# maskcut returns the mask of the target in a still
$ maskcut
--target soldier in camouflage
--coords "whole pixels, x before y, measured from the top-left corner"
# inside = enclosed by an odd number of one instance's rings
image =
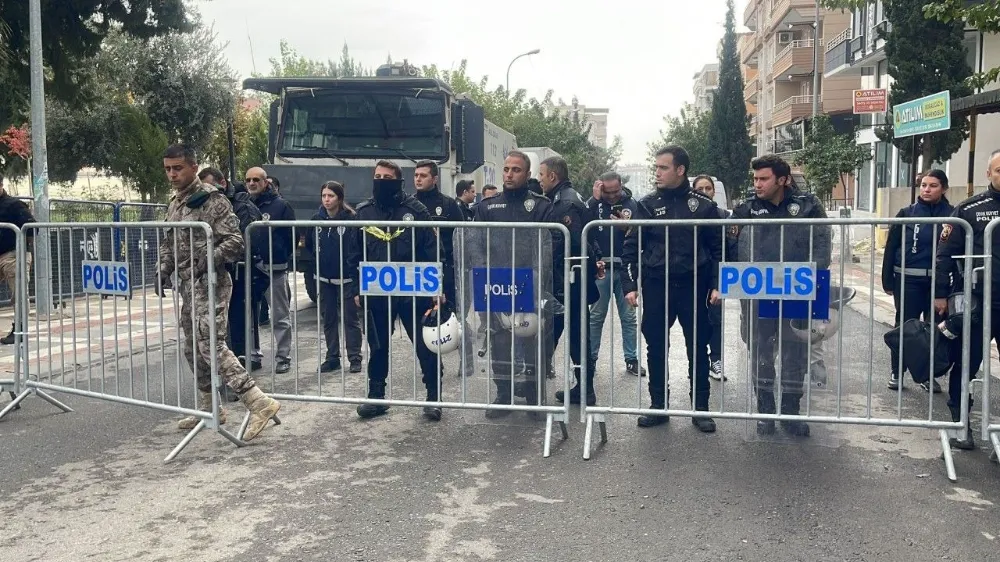
[[[205,231],[192,228],[193,236],[183,230],[178,237],[175,229],[167,229],[159,247],[159,281],[161,293],[172,286],[171,275],[176,273],[182,305],[179,319],[184,339],[184,354],[189,364],[197,374],[198,409],[210,412],[212,405],[211,358],[217,357],[218,371],[227,386],[237,393],[250,413],[250,421],[243,438],[249,441],[258,435],[279,410],[279,403],[262,392],[226,344],[228,308],[233,288],[232,279],[225,268],[225,264],[237,262],[244,253],[244,242],[239,230],[238,221],[226,196],[213,187],[202,183],[197,177],[198,165],[193,150],[183,145],[172,145],[164,152],[164,167],[174,192],[167,211],[167,222],[198,221],[207,223],[213,234],[213,265],[216,277],[214,310],[209,310],[209,264]],[[179,422],[179,429],[193,429],[199,421],[196,417],[186,417]],[[209,344],[211,322],[215,322],[216,344],[213,349]],[[225,422],[224,411],[220,411],[220,421]],[[195,357],[195,339],[198,343]]]

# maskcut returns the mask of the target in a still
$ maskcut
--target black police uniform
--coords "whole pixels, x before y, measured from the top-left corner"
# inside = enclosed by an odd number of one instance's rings
[[[935,233],[941,234],[941,226],[929,224],[897,224],[890,227],[886,244],[881,276],[883,291],[892,292],[896,312],[894,325],[898,327],[910,319],[919,319],[922,315],[926,323],[936,320],[932,299],[934,291],[932,275],[933,262],[935,258],[933,254]],[[938,203],[930,204],[918,199],[916,203],[902,209],[896,214],[896,218],[925,218],[950,216],[954,207],[943,197]],[[899,359],[898,348],[890,348],[892,380],[897,380]]]
[[[433,189],[425,191],[417,191],[415,195],[416,200],[423,204],[429,213],[432,220],[459,222],[467,220],[456,200],[442,193],[436,185]],[[454,228],[439,228],[442,250],[441,259],[444,269],[444,291],[447,301],[457,305],[456,294],[456,282],[454,265],[453,244]]]
[[[463,215],[465,220],[470,221],[474,220],[475,210],[468,204],[461,200],[457,199],[455,200],[459,207]]]
[[[552,222],[552,202],[526,187],[516,188],[505,188],[503,192],[477,205],[475,220],[481,222],[536,223],[541,222]],[[516,245],[507,237],[493,233],[485,242],[489,247],[490,260],[489,267],[512,267],[516,265],[535,264],[539,267],[552,267],[557,274],[552,275],[552,287],[542,287],[542,291],[554,293],[556,286],[561,290],[562,285],[561,270],[564,259],[562,235],[551,230],[552,264],[537,264],[538,242],[531,242],[530,236],[519,231]],[[511,403],[512,383],[500,377],[511,365],[512,332],[491,325],[490,352],[497,394],[494,404]],[[518,388],[517,394],[526,398],[529,404],[536,402],[540,370],[536,352],[526,352],[524,357],[528,384]],[[551,350],[544,346],[540,365],[548,366],[551,356]],[[510,413],[502,410],[487,410],[487,417],[495,417]],[[485,246],[480,257],[485,261],[486,253]]]
[[[777,412],[774,394],[775,362],[779,344],[782,352],[781,403],[781,414],[799,415],[804,378],[810,364],[808,343],[794,338],[788,320],[758,318],[757,301],[743,301],[741,305],[741,335],[750,348],[750,354],[755,362],[754,384],[759,412],[772,414]],[[761,224],[750,227],[731,226],[728,231],[727,261],[788,262],[815,262],[818,270],[829,269],[831,258],[830,227],[790,226]],[[763,221],[770,219],[825,219],[827,215],[822,203],[811,193],[804,193],[793,187],[788,187],[782,201],[776,205],[755,196],[748,199],[734,210],[732,219],[755,219]],[[809,435],[808,425],[802,422],[787,422],[782,425],[791,433],[802,436]],[[772,420],[758,422],[758,432],[765,434],[773,433],[775,425]],[[779,332],[782,339],[778,342]]]
[[[436,262],[439,255],[439,242],[432,228],[412,228],[378,227],[378,221],[430,221],[431,216],[426,207],[413,197],[403,193],[401,180],[375,180],[377,185],[395,181],[398,188],[363,202],[356,210],[356,221],[370,224],[348,232],[353,233],[345,247],[347,254],[347,270],[352,282],[345,287],[346,297],[352,298],[360,293],[359,264],[363,261],[388,262]],[[411,341],[415,343],[417,359],[421,369],[428,401],[438,401],[438,356],[425,346],[419,322],[424,313],[433,307],[432,298],[390,297],[361,297],[361,304],[368,309],[367,340],[371,351],[368,366],[369,398],[384,398],[386,381],[390,366],[389,341],[398,317]],[[385,414],[386,406],[360,405],[357,412],[364,418]],[[425,407],[425,414],[432,419],[440,419],[440,409]]]
[[[554,323],[553,346],[557,343],[568,326],[569,350],[574,365],[583,365],[584,360],[588,361],[587,375],[588,405],[597,404],[593,381],[596,366],[587,347],[581,347],[581,338],[589,343],[589,306],[597,301],[600,297],[596,281],[596,262],[600,255],[600,247],[593,241],[587,241],[587,248],[583,248],[583,228],[595,217],[583,199],[568,180],[562,180],[545,195],[552,203],[551,221],[563,224],[570,232],[570,256],[585,258],[582,262],[575,259],[572,265],[582,265],[583,281],[588,283],[588,303],[583,305],[581,284],[578,279],[570,284],[570,295],[563,295],[563,268],[557,266],[554,271],[554,295],[565,306],[565,314],[557,316]],[[570,402],[577,405],[581,402],[579,368],[574,368],[574,375],[577,384],[570,390]],[[555,393],[556,401],[562,402],[565,398],[563,390]]]
[[[938,247],[935,297],[941,299],[947,298],[953,293],[963,291],[964,267],[963,259],[953,257],[965,254],[966,235],[964,229],[958,226],[946,225],[942,228]],[[983,255],[984,249],[985,230],[990,221],[1000,217],[1000,188],[992,186],[987,190],[956,205],[951,216],[965,220],[971,225],[973,236],[973,255]],[[949,378],[949,399],[948,404],[954,422],[960,420],[962,364],[960,350],[962,338],[955,339],[957,359],[952,368]],[[986,328],[982,319],[974,317],[971,325],[969,365],[970,378],[975,376],[981,365],[985,352],[983,345],[983,332]],[[1000,283],[994,282],[989,289],[992,293],[992,314],[990,330],[991,339],[1000,347]],[[1000,271],[1000,229],[994,230],[992,265],[994,273]],[[982,299],[984,289],[982,272],[976,272],[973,281],[973,298]],[[984,259],[974,258],[972,266],[974,270],[983,267]]]
[[[642,312],[641,329],[647,343],[648,385],[653,409],[667,408],[669,396],[666,374],[667,348],[670,327],[679,320],[683,331],[689,364],[688,374],[692,387],[692,400],[697,410],[708,410],[710,391],[708,358],[705,352],[710,334],[707,300],[712,290],[718,288],[718,264],[722,257],[723,237],[719,227],[669,226],[670,220],[689,219],[718,220],[717,204],[702,193],[693,190],[686,178],[679,187],[671,189],[658,189],[639,200],[637,220],[663,220],[666,227],[632,227],[627,234],[623,248],[621,273],[624,293],[629,293],[639,290],[640,272],[642,285]],[[667,421],[667,416],[641,416],[638,421],[640,427],[658,425]],[[714,422],[709,418],[692,418],[701,431],[714,431]],[[641,232],[642,247],[638,246]]]

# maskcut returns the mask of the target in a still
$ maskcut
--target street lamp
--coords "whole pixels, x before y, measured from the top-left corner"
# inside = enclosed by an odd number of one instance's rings
[[[514,63],[519,59],[523,57],[538,54],[540,53],[540,49],[537,48],[530,51],[521,54],[512,59],[508,66],[506,78],[506,89],[509,95],[510,90],[509,85],[509,77],[511,68]]]

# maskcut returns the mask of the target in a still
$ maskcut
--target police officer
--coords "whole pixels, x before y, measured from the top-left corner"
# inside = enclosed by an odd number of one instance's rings
[[[472,205],[476,199],[476,188],[473,180],[461,180],[456,183],[456,201],[466,219],[470,221],[474,219],[474,212]]]
[[[575,190],[570,181],[567,162],[562,157],[550,157],[540,163],[538,180],[544,194],[552,203],[551,221],[562,223],[570,232],[570,248],[571,256],[584,259],[574,261],[573,265],[582,265],[583,281],[588,283],[588,304],[581,303],[581,285],[579,281],[570,284],[570,295],[562,295],[563,284],[562,273],[563,268],[557,267],[554,272],[555,297],[565,308],[565,314],[555,317],[553,342],[557,343],[568,325],[568,345],[573,363],[576,384],[570,391],[570,404],[581,404],[580,369],[584,361],[588,361],[587,376],[587,405],[596,405],[596,395],[593,382],[595,365],[588,346],[581,348],[581,337],[589,343],[590,306],[601,297],[596,283],[597,263],[601,251],[595,240],[588,240],[587,250],[582,249],[583,229],[593,218],[593,214],[580,194]],[[565,398],[562,390],[555,393],[556,401],[563,402]]]
[[[688,375],[691,382],[691,398],[697,411],[708,411],[710,393],[708,357],[705,352],[710,336],[708,305],[718,303],[718,265],[722,255],[723,238],[720,231],[714,227],[668,226],[672,219],[718,219],[717,206],[713,200],[692,189],[686,174],[691,162],[685,149],[676,145],[669,145],[657,151],[655,157],[656,190],[640,199],[635,220],[663,220],[666,227],[636,227],[628,231],[623,247],[621,276],[627,304],[636,307],[639,301],[639,263],[642,262],[642,312],[641,329],[647,343],[648,384],[652,409],[666,409],[669,397],[666,369],[668,332],[675,321],[679,321],[683,331],[689,364]],[[695,416],[691,421],[701,432],[710,433],[717,429],[711,417]],[[649,415],[638,418],[639,427],[650,427],[668,423],[666,415]],[[642,248],[638,245],[641,230]]]
[[[810,364],[808,342],[795,338],[787,320],[759,318],[756,303],[743,301],[742,306],[741,334],[748,345],[756,374],[754,381],[758,412],[768,414],[776,413],[774,387],[776,354],[781,348],[781,414],[798,415],[803,391],[803,381]],[[828,227],[755,226],[751,228],[735,226],[729,227],[727,260],[767,262],[815,262],[818,270],[828,269],[831,261],[830,232]],[[792,183],[790,165],[778,156],[768,155],[752,160],[754,195],[735,209],[731,218],[767,221],[771,219],[823,219],[827,217],[825,209],[815,195],[799,191]],[[792,435],[804,437],[809,436],[809,425],[799,421],[782,421],[782,428]],[[773,434],[776,427],[772,419],[757,422],[757,433],[763,435]]]
[[[963,219],[971,225],[973,236],[973,255],[983,255],[985,230],[990,221],[1000,216],[1000,149],[990,155],[987,172],[989,186],[986,191],[967,199],[955,206],[952,216]],[[935,292],[935,308],[938,314],[945,315],[948,310],[947,298],[953,293],[963,291],[964,269],[960,258],[954,257],[965,253],[965,230],[960,227],[945,224],[941,231],[937,257],[937,272]],[[1000,283],[995,280],[1000,271],[1000,228],[994,231],[992,264],[994,277],[988,290],[992,291],[992,311],[991,324],[988,328],[992,340],[1000,347]],[[981,318],[973,317],[970,337],[969,368],[970,378],[975,377],[984,358],[983,338],[986,327]],[[949,378],[949,407],[953,421],[959,421],[961,412],[962,362],[960,353],[956,353],[957,359],[952,367]],[[981,272],[977,272],[973,280],[973,298],[982,299],[985,288]],[[971,430],[965,440],[953,440],[952,445],[961,449],[975,449],[975,442]],[[983,258],[974,258],[972,266],[974,270],[983,267]],[[972,402],[971,396],[968,404],[971,410]]]
[[[929,224],[898,224],[890,226],[882,267],[882,284],[884,292],[893,297],[896,311],[895,326],[900,326],[909,319],[919,319],[922,314],[925,322],[932,322],[935,318],[932,299],[934,290],[932,276],[934,240],[936,233],[940,233],[940,227]],[[897,212],[896,218],[947,217],[954,209],[945,196],[949,185],[947,175],[941,170],[931,170],[920,179],[920,195],[915,203]],[[887,387],[896,391],[902,384],[898,370],[899,360],[898,347],[891,348],[890,376]],[[938,393],[941,389],[937,381],[932,378],[921,385],[924,389]]]
[[[456,200],[442,193],[439,187],[439,168],[435,162],[428,160],[417,162],[414,172],[414,182],[416,189],[415,198],[426,207],[431,216],[431,220],[462,222],[467,220],[465,214]],[[444,293],[446,300],[454,305],[456,313],[461,312],[459,301],[456,297],[456,274],[454,264],[454,240],[455,228],[438,228],[442,247],[441,260],[443,265],[444,285]],[[464,325],[463,334],[461,375],[472,376],[474,362],[474,342],[472,332]]]
[[[245,244],[239,230],[238,221],[228,200],[217,188],[204,184],[197,178],[198,164],[193,150],[183,145],[170,145],[162,155],[167,177],[174,191],[167,210],[166,222],[206,222],[213,236],[214,264],[216,276],[214,310],[209,310],[209,276],[207,255],[199,255],[197,249],[205,247],[205,231],[192,228],[193,238],[182,232],[179,237],[173,229],[167,229],[159,247],[159,288],[161,293],[172,285],[171,275],[176,273],[182,307],[178,317],[184,339],[184,354],[193,371],[197,367],[198,409],[210,412],[212,404],[211,358],[217,357],[218,372],[228,387],[237,393],[250,413],[249,424],[243,436],[245,441],[255,438],[278,412],[281,404],[262,392],[226,344],[228,321],[227,312],[234,284],[225,266],[242,259]],[[180,420],[178,427],[184,430],[193,429],[199,422],[198,418],[188,417]],[[213,324],[217,334],[215,349],[209,347],[206,335],[210,333]],[[197,358],[194,354],[194,340],[198,337]]]
[[[504,189],[500,194],[482,202],[476,208],[475,220],[482,222],[508,222],[513,223],[552,222],[552,202],[529,188],[530,158],[522,152],[513,149],[506,156],[503,169]],[[556,233],[551,236],[551,263],[537,263],[538,243],[519,231],[515,244],[509,238],[493,233],[488,241],[483,235],[476,254],[485,260],[487,244],[489,248],[490,263],[485,265],[491,268],[507,268],[534,265],[537,275],[543,275],[541,282],[543,292],[552,291],[552,285],[562,285],[561,277],[556,281],[544,274],[547,268],[561,272],[563,265],[563,238]],[[532,403],[536,403],[539,378],[538,354],[529,350],[524,353],[528,382],[514,389],[510,379],[504,377],[504,372],[511,370],[512,332],[508,329],[502,329],[494,317],[488,326],[492,332],[490,341],[493,378],[496,389],[494,404],[511,404],[513,390]],[[541,365],[548,366],[551,349],[542,343]],[[496,418],[511,414],[505,410],[486,410],[486,418]],[[544,326],[533,342],[544,341],[548,329]]]
[[[365,306],[368,315],[367,338],[370,350],[370,359],[368,364],[369,398],[384,400],[386,383],[390,367],[390,337],[398,317],[411,341],[415,344],[417,360],[422,372],[428,402],[440,402],[438,387],[439,357],[427,348],[421,336],[420,321],[424,313],[433,307],[433,299],[394,296],[384,297],[360,297],[359,266],[362,261],[405,263],[410,262],[437,262],[440,255],[439,243],[433,229],[384,227],[378,225],[378,221],[430,221],[431,216],[426,207],[415,198],[403,192],[402,170],[394,162],[378,161],[374,170],[373,197],[362,203],[356,209],[356,221],[370,225],[347,231],[352,233],[344,247],[347,252],[347,270],[352,282],[345,284],[345,297],[354,297],[356,306]],[[384,405],[362,404],[356,410],[362,419],[385,415],[390,407]],[[428,406],[423,408],[423,416],[432,421],[439,421],[443,415],[439,407]]]

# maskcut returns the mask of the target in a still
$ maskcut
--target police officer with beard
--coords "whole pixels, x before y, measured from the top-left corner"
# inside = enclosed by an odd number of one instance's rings
[[[973,236],[973,255],[983,255],[984,249],[985,229],[992,220],[1000,217],[1000,150],[995,150],[989,158],[987,177],[990,183],[986,191],[965,200],[955,206],[952,216],[965,220],[971,225]],[[961,258],[955,257],[965,253],[966,234],[963,228],[951,225],[943,225],[937,255],[937,272],[935,292],[935,308],[937,313],[943,315],[948,313],[948,297],[963,290],[964,274]],[[985,288],[982,273],[976,272],[972,286],[973,297],[981,303],[985,289],[992,291],[992,312],[990,330],[991,339],[1000,347],[1000,284],[995,279],[1000,273],[1000,228],[994,232],[992,263],[994,279],[991,287]],[[975,377],[984,358],[983,338],[986,327],[982,318],[974,315],[971,324],[969,363],[970,378]],[[962,390],[962,367],[961,354],[957,353],[958,358],[952,367],[949,377],[949,397],[948,404],[953,421],[960,421]],[[975,449],[975,442],[971,430],[965,440],[952,440],[952,446],[966,450]],[[975,258],[972,265],[973,270],[983,267],[983,259]],[[970,396],[969,405],[970,410],[973,402]]]
[[[557,343],[568,325],[568,345],[574,365],[582,366],[584,361],[588,361],[587,376],[587,405],[596,405],[596,396],[593,379],[596,366],[588,349],[581,348],[581,337],[589,343],[589,306],[597,301],[600,296],[596,283],[597,271],[597,261],[601,254],[599,246],[592,240],[588,241],[586,252],[582,254],[583,229],[593,218],[593,214],[581,196],[573,187],[568,177],[569,173],[567,162],[562,157],[550,157],[540,163],[539,182],[544,194],[552,203],[551,220],[562,223],[570,232],[570,250],[573,257],[584,258],[571,264],[582,266],[584,282],[588,283],[588,302],[581,311],[581,282],[571,283],[569,295],[562,295],[563,281],[561,277],[562,268],[555,268],[555,297],[565,306],[565,314],[555,317],[553,341]],[[581,404],[580,367],[575,367],[574,372],[576,384],[570,391],[570,404]],[[556,391],[556,401],[563,402],[566,398],[563,391]],[[581,319],[581,312],[585,313]]]
[[[643,311],[641,329],[647,343],[648,384],[652,409],[668,409],[669,391],[666,370],[669,329],[678,320],[684,335],[689,365],[688,374],[691,385],[691,399],[697,411],[708,411],[710,390],[708,357],[705,352],[710,336],[708,304],[718,304],[718,264],[722,257],[722,235],[718,227],[670,226],[670,220],[698,219],[707,220],[718,219],[717,204],[702,193],[693,190],[687,177],[690,160],[685,148],[670,144],[656,152],[655,160],[656,190],[640,199],[635,220],[664,220],[664,227],[639,226],[630,229],[623,244],[621,277],[627,303],[632,307],[638,304],[641,261]],[[643,415],[637,420],[639,427],[652,427],[669,422],[667,415]],[[717,429],[711,417],[695,416],[691,421],[701,432],[711,433]]]
[[[432,298],[390,296],[360,297],[359,269],[361,261],[402,263],[411,262],[438,262],[440,253],[439,243],[433,229],[385,227],[378,226],[379,221],[430,221],[431,216],[426,207],[413,197],[403,193],[402,169],[392,162],[380,161],[376,163],[373,187],[373,197],[357,206],[355,220],[370,225],[349,230],[350,234],[345,246],[347,254],[347,270],[352,282],[345,285],[345,297],[353,297],[357,307],[366,306],[365,312],[368,316],[367,333],[370,355],[368,366],[369,399],[385,399],[386,382],[390,367],[390,337],[398,318],[409,338],[415,345],[417,360],[420,366],[427,393],[427,402],[439,402],[438,381],[439,358],[426,345],[421,335],[420,318],[435,305]],[[370,418],[386,414],[389,408],[385,405],[363,404],[356,409],[361,418]],[[442,414],[440,407],[428,406],[423,409],[423,416],[432,421],[440,421]]]
[[[795,337],[787,319],[760,318],[756,301],[743,301],[742,307],[741,335],[748,344],[756,375],[753,380],[756,393],[758,412],[766,414],[776,414],[774,387],[776,356],[780,345],[782,370],[780,408],[781,414],[798,415],[804,388],[804,379],[810,363],[808,343]],[[831,260],[830,228],[826,226],[807,226],[764,225],[749,227],[731,226],[728,232],[727,261],[782,262],[815,262],[818,270],[829,269]],[[770,219],[824,219],[828,216],[822,204],[814,194],[799,191],[792,183],[790,165],[778,156],[768,155],[752,160],[755,195],[734,210],[732,218],[766,221]],[[800,421],[782,421],[783,430],[794,436],[807,437],[810,432],[808,424]],[[772,419],[757,422],[757,434],[772,435],[777,427]]]
[[[470,258],[485,260],[488,247],[490,256],[489,268],[531,267],[540,278],[531,282],[540,286],[544,295],[536,295],[536,303],[545,298],[544,294],[553,290],[552,285],[562,288],[563,247],[564,241],[561,235],[553,230],[550,239],[546,231],[542,244],[538,243],[540,234],[526,234],[522,231],[515,231],[516,241],[493,232],[487,240],[483,228],[471,231],[480,235],[476,242],[470,245],[472,252],[468,252]],[[553,206],[549,199],[529,188],[530,158],[522,152],[514,150],[507,153],[503,168],[504,186],[502,193],[477,205],[475,220],[481,222],[535,223],[552,222]],[[494,317],[489,321],[492,334],[490,341],[493,378],[496,389],[494,404],[511,404],[513,390],[533,405],[537,400],[537,385],[539,381],[539,366],[548,366],[551,352],[548,345],[542,344],[543,351],[540,365],[536,353],[525,349],[527,384],[513,388],[513,381],[504,377],[504,371],[511,368],[512,332],[502,328]],[[485,414],[487,418],[497,418],[511,414],[508,410],[490,409]],[[547,338],[548,327],[543,326],[535,339],[536,343]],[[550,276],[546,270],[560,272]],[[539,259],[551,259],[539,264]],[[550,248],[540,248],[543,244],[547,244]]]

